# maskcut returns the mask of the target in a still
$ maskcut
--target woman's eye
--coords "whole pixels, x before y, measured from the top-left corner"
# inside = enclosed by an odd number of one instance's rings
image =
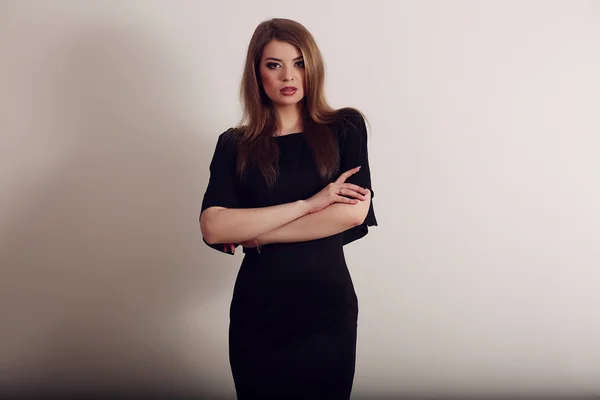
[[[304,61],[300,61],[296,64],[301,68],[304,68],[305,64],[304,66]]]
[[[269,69],[273,69],[277,67],[279,65],[276,63],[268,63],[267,66]]]

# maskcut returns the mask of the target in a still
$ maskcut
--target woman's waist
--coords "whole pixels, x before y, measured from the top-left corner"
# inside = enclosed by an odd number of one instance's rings
[[[265,246],[260,252],[250,252],[246,253],[238,274],[236,285],[240,285],[259,288],[271,286],[286,287],[327,287],[333,285],[351,285],[351,278],[345,260],[343,251],[341,247],[332,247],[328,249],[313,249],[307,242],[307,245],[293,244]]]
[[[329,237],[307,241],[284,243],[273,243],[251,248],[243,247],[244,254],[252,254],[256,255],[267,254],[276,255],[283,258],[288,257],[296,257],[300,256],[307,257],[316,256],[322,254],[338,255],[343,253],[343,238],[342,234],[338,234]]]

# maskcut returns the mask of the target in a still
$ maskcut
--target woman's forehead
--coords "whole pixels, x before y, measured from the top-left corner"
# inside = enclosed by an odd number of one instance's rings
[[[302,52],[295,46],[289,43],[281,41],[275,40],[268,43],[265,47],[263,51],[263,58],[277,58],[283,60],[283,61],[292,60],[302,56]]]

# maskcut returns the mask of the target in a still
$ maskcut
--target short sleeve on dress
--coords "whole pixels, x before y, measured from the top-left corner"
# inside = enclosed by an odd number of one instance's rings
[[[340,151],[340,172],[344,172],[358,166],[362,166],[359,172],[350,177],[346,182],[355,184],[368,189],[371,191],[371,203],[366,217],[362,224],[347,230],[343,232],[343,245],[347,244],[363,237],[369,232],[369,226],[378,226],[374,210],[373,201],[375,194],[372,187],[369,163],[367,140],[367,133],[365,121],[361,114],[355,111],[345,113],[344,120],[338,129],[338,140]]]
[[[233,129],[230,129],[219,136],[209,168],[210,174],[209,181],[203,197],[200,214],[209,207],[217,206],[227,208],[240,208],[240,203],[236,181],[236,156]],[[203,237],[204,243],[216,250],[229,254],[225,252],[223,244],[208,244]]]

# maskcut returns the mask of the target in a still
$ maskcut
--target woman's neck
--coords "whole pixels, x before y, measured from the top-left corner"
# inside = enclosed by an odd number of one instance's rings
[[[287,135],[285,134],[295,133],[303,131],[302,105],[299,102],[298,104],[286,107],[277,107],[276,109],[279,119],[280,131],[276,132],[276,136]]]

